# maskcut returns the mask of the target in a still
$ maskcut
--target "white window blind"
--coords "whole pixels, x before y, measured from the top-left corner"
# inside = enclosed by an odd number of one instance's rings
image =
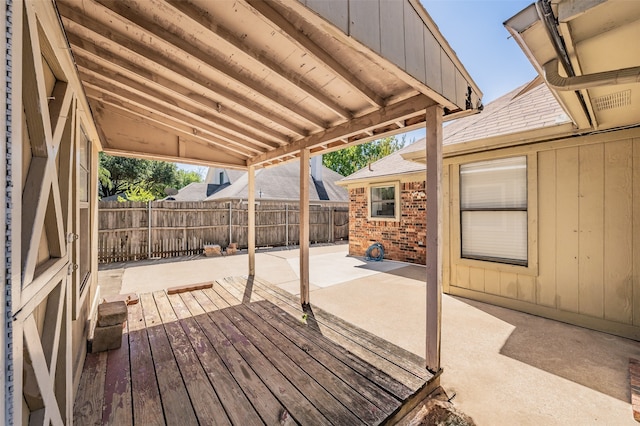
[[[460,167],[461,211],[461,223],[462,257],[469,258],[527,265],[527,169],[526,156],[465,164]]]

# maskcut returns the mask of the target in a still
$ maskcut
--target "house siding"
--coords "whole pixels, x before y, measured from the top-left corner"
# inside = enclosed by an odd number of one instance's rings
[[[419,264],[426,264],[426,205],[425,182],[414,182],[400,182],[400,221],[374,220],[368,220],[368,198],[369,186],[358,187],[349,189],[350,202],[349,219],[349,254],[355,256],[364,256],[367,249],[371,244],[378,242],[382,243],[385,253],[384,258],[388,260],[404,261]]]
[[[466,297],[635,339],[640,339],[640,199],[640,130],[634,129],[481,153],[445,159],[446,177],[445,204],[451,206],[448,218],[452,225],[445,230],[443,290],[447,293]],[[523,154],[529,157],[529,267],[522,267],[460,258],[459,199],[459,183],[457,178],[460,164]]]

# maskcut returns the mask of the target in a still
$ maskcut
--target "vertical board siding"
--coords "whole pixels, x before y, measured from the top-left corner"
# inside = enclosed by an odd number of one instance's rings
[[[531,169],[537,178],[538,195],[537,200],[537,270],[527,273],[511,272],[497,264],[487,263],[484,269],[480,262],[471,263],[454,255],[459,248],[459,236],[450,230],[447,243],[450,260],[449,286],[466,289],[555,309],[559,312],[576,313],[584,316],[586,325],[591,318],[618,324],[640,326],[640,138],[628,139],[622,138],[562,148],[546,145],[532,148],[537,160],[537,170]],[[447,216],[452,225],[457,218],[456,213],[459,188],[455,183],[456,178],[453,174],[447,177],[452,183],[446,197],[452,207]],[[454,163],[449,170],[458,170]]]
[[[605,143],[605,179],[604,252],[604,266],[605,284],[604,303],[605,319],[623,323],[632,323],[633,315],[631,306],[633,298],[632,292],[632,198],[629,196],[632,192],[632,146],[630,140]]]
[[[604,259],[603,255],[604,241],[604,148],[602,144],[584,146],[579,148],[579,245],[578,298],[579,312],[583,314],[602,318],[604,311],[603,299],[604,291]]]
[[[556,269],[557,285],[557,307],[562,310],[573,312],[578,312],[578,270],[579,242],[578,234],[579,188],[579,161],[578,148],[565,148],[557,151],[556,164],[556,202],[557,246],[556,259],[557,265],[562,265]]]
[[[404,31],[400,30],[404,28],[404,13],[402,8],[398,7],[398,0],[379,0],[380,8],[380,33],[385,35],[381,39],[381,54],[403,70],[405,67],[405,48]]]
[[[633,325],[640,325],[640,138],[634,138],[632,145],[632,155],[633,161],[632,166],[633,174],[632,207],[633,215],[632,230],[631,234],[633,237],[633,256],[632,260],[633,266]]]
[[[539,271],[536,284],[537,290],[537,304],[556,308],[556,255],[557,251],[556,198],[556,151],[545,151],[538,154],[538,186],[542,190],[538,201],[539,243],[538,259]]]
[[[350,0],[349,5],[350,33],[349,35],[371,48],[375,53],[380,53],[381,49],[381,29],[379,24],[380,20],[380,7],[376,4],[370,0]]]
[[[485,292],[485,276],[484,269],[480,268],[469,268],[469,288],[473,290]]]
[[[407,1],[403,2],[404,8],[405,57],[406,65],[406,71],[415,78],[422,82],[426,81],[425,62],[425,54],[423,34],[423,30],[424,24],[421,18],[411,4]]]
[[[151,250],[149,254],[149,212],[147,203],[135,202],[99,202],[99,222],[98,257],[100,263],[122,262],[152,258],[163,258],[202,254],[204,245],[217,244],[225,248],[232,242],[237,243],[240,248],[247,248],[247,204],[235,200],[229,210],[229,202],[184,202],[160,201],[151,203]],[[299,209],[297,203],[273,202],[262,201],[256,207],[256,246],[261,247],[291,245],[298,244],[299,226]],[[314,205],[310,207],[310,241],[314,243],[348,239],[348,206]]]

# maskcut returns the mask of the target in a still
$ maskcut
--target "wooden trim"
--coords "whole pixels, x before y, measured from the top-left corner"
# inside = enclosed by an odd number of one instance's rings
[[[309,189],[310,181],[309,177],[310,173],[310,153],[309,149],[303,149],[300,154],[300,180],[299,184],[300,194],[299,230],[300,266],[300,301],[302,305],[307,305],[310,303],[309,290]]]
[[[619,323],[572,312],[558,310],[558,309],[523,301],[454,286],[452,285],[449,289],[448,294],[462,297],[522,312],[595,330],[635,340],[640,342],[640,327],[632,325]]]
[[[255,157],[249,161],[250,164],[257,165],[285,156],[296,153],[305,148],[309,149],[332,142],[338,141],[344,138],[359,134],[369,129],[381,128],[386,125],[395,123],[397,119],[411,117],[419,114],[427,108],[435,105],[434,101],[423,95],[418,95],[411,98],[358,117],[346,122],[294,142]],[[357,143],[381,137],[384,134],[376,134],[367,138],[359,139]]]
[[[442,129],[443,107],[435,105],[426,110],[427,144],[426,195],[427,200],[426,211],[426,238],[427,242],[426,265],[426,354],[425,358],[427,369],[433,373],[437,373],[441,368],[440,361],[441,339],[442,260]]]
[[[336,182],[337,185],[345,187],[348,189],[364,187],[368,185],[381,184],[386,182],[399,181],[400,183],[419,182],[424,182],[425,176],[425,170],[417,171],[403,173],[395,173],[367,178],[348,180],[343,179]]]
[[[400,221],[401,209],[402,200],[400,190],[400,182],[396,180],[394,181],[390,181],[371,183],[364,187],[367,192],[367,199],[368,203],[367,218],[368,221],[375,221],[398,222]],[[381,217],[371,216],[371,203],[372,199],[371,194],[371,190],[374,188],[387,187],[392,186],[394,187],[395,196],[394,217]]]

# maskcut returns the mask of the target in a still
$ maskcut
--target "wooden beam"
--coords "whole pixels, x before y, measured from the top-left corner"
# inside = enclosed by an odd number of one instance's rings
[[[167,58],[162,64],[155,63],[147,64],[148,68],[143,67],[100,46],[84,40],[80,35],[73,33],[73,26],[67,30],[67,36],[75,52],[100,65],[108,62],[129,73],[145,79],[146,84],[156,84],[174,90],[195,100],[206,105],[210,100],[223,105],[234,104],[261,117],[266,121],[272,122],[300,136],[304,136],[308,134],[307,130],[276,114],[271,110],[254,103],[249,104],[246,99],[233,93],[233,92],[201,75],[194,72]],[[143,61],[147,59],[142,57],[136,52],[131,52],[132,56],[138,57]],[[178,90],[183,87],[186,91]],[[71,21],[64,19],[66,23]]]
[[[442,266],[442,166],[442,128],[443,108],[437,104],[426,109],[427,145],[426,156],[427,160],[426,173],[426,196],[427,200],[426,213],[426,251],[426,311],[426,368],[433,373],[437,373],[441,369],[440,356],[441,332]]]
[[[302,305],[307,305],[310,303],[309,278],[309,207],[310,157],[310,149],[303,149],[300,153],[300,193],[299,236],[299,243],[300,251],[299,255],[300,261],[300,301]]]
[[[353,73],[344,66],[329,53],[316,44],[285,17],[275,10],[270,3],[262,0],[246,0],[249,4],[277,27],[285,35],[290,39],[295,42],[298,46],[335,73],[345,83],[351,87],[368,101],[372,106],[381,107],[385,105],[385,101],[376,93],[372,90]]]
[[[321,132],[316,133],[308,137],[298,140],[287,145],[259,155],[250,160],[250,164],[257,165],[281,157],[296,153],[302,149],[311,148],[339,140],[343,140],[349,136],[358,135],[369,129],[373,129],[393,123],[401,119],[419,114],[428,107],[435,105],[433,101],[427,97],[421,94],[416,96],[353,119],[348,122],[337,125]]]
[[[255,214],[256,216],[255,207],[255,166],[249,166],[248,169],[248,233],[249,275],[251,276],[255,276],[255,253],[256,237]]]
[[[302,91],[332,111],[341,118],[346,119],[351,118],[351,113],[336,102],[331,98],[325,95],[300,79],[300,75],[295,72],[286,69],[278,63],[272,60],[263,53],[253,49],[230,31],[226,28],[222,26],[205,11],[191,4],[181,0],[168,0],[168,3],[172,5],[175,9],[189,18],[193,24],[194,23],[212,34],[214,39],[213,43],[223,46],[225,51],[235,51],[236,54],[244,54],[286,81],[297,89]]]

